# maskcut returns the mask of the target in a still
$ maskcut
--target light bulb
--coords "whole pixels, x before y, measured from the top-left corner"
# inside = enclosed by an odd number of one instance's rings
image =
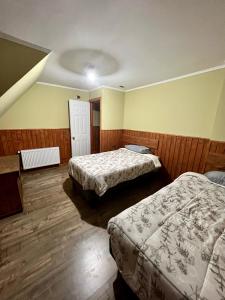
[[[88,69],[86,75],[89,81],[94,82],[96,80],[97,76],[95,71],[92,67],[91,69]]]

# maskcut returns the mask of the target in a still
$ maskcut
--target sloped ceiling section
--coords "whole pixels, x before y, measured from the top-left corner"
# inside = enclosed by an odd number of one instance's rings
[[[0,33],[0,66],[1,64],[0,73],[0,117],[30,86],[36,82],[44,68],[50,51],[46,49],[42,49],[38,47],[13,38],[13,37]]]

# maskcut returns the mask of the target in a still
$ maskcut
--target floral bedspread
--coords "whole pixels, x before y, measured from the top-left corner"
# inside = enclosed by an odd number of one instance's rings
[[[157,299],[174,300],[178,299],[225,300],[225,187],[209,181],[205,176],[195,173],[188,172],[183,174],[172,183],[156,193],[124,211],[109,221],[108,226],[108,231],[110,235],[112,252],[119,269],[123,277],[140,299]]]
[[[142,154],[131,151],[124,148],[121,148],[117,150],[82,156],[74,157],[70,159],[68,172],[75,180],[81,184],[84,190],[94,190],[98,196],[102,196],[109,188],[113,187],[122,182],[133,179],[139,176],[147,173],[161,166],[161,165],[157,156],[150,154]]]

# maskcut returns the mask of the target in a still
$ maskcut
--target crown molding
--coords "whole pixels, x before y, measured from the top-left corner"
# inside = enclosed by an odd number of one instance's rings
[[[98,90],[102,88],[102,86],[101,86],[94,88],[88,91],[91,92]]]
[[[77,88],[67,86],[55,84],[44,82],[39,81],[35,83],[37,83],[37,84],[50,86],[62,88],[67,89],[80,91],[85,92],[87,92],[88,94],[89,90]]]
[[[225,68],[225,64],[221,64],[223,65],[220,65],[213,67],[202,70],[187,74],[176,77],[175,77],[165,80],[153,83],[141,86],[139,86],[135,88],[125,90],[125,92],[129,92],[132,91],[149,87],[153,86],[170,82],[185,78],[194,76],[209,72]]]
[[[89,90],[87,89],[83,89],[71,87],[63,85],[56,84],[50,83],[39,81],[35,83],[37,83],[38,84],[51,86],[56,87],[64,88],[68,89],[81,91],[86,92],[92,92],[99,89],[105,88],[118,91],[122,92],[126,91],[125,90],[117,88],[104,85],[102,85],[93,89]]]
[[[165,80],[160,81],[145,85],[136,87],[131,89],[125,89],[117,88],[105,85],[102,85],[98,87],[89,90],[87,89],[83,89],[66,86],[62,85],[49,83],[46,82],[42,82],[40,81],[36,83],[39,84],[57,87],[63,88],[80,91],[89,93],[103,88],[114,90],[122,92],[128,92],[141,89],[150,87],[174,81],[181,79],[190,77],[195,76],[209,72],[225,68],[225,64],[221,64],[223,65],[220,65],[202,70],[187,74]]]
[[[105,85],[103,85],[102,88],[105,88],[118,91],[123,92],[127,91],[126,90],[121,88],[117,88]]]
[[[117,88],[105,85],[102,85],[98,87],[91,90],[90,91],[90,92],[100,89],[104,88],[118,91],[123,92],[125,92],[125,90],[121,88]]]

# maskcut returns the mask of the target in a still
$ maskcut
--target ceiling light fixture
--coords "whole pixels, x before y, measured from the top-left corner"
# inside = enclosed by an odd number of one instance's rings
[[[89,67],[86,72],[87,79],[92,82],[93,82],[97,79],[97,75],[95,70],[94,67]]]

